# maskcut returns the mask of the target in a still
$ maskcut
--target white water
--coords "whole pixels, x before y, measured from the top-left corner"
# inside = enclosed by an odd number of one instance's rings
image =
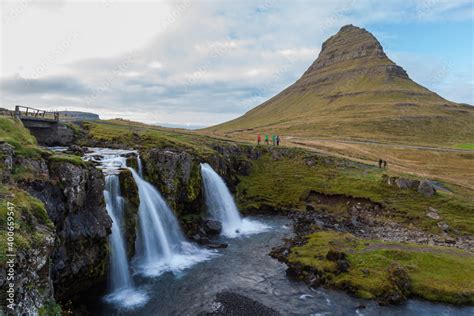
[[[110,261],[110,274],[111,288],[114,291],[124,288],[130,288],[134,286],[129,272],[129,268],[123,235],[121,228],[123,224],[122,222],[123,216],[124,202],[120,190],[120,183],[117,175],[106,175],[106,181],[104,195],[107,211],[112,220],[112,232],[108,239],[111,246]]]
[[[268,230],[268,226],[259,222],[246,219],[242,219],[236,206],[233,198],[224,181],[212,168],[209,164],[203,163],[201,166],[206,202],[210,216],[214,219],[219,220],[222,224],[222,234],[231,238],[241,235],[246,235],[258,233]]]
[[[142,179],[143,177],[143,168],[141,159],[139,155],[137,155],[137,160],[138,170],[138,174],[139,174]]]
[[[101,168],[105,174],[105,184],[104,197],[106,204],[106,209],[108,214],[112,220],[112,232],[108,239],[110,247],[109,265],[110,275],[109,273],[110,293],[105,297],[105,301],[118,305],[122,308],[128,309],[137,307],[145,304],[148,300],[148,296],[142,291],[135,288],[131,274],[126,251],[125,242],[122,229],[123,225],[124,201],[120,190],[119,173],[119,169],[126,166],[126,159],[120,155],[125,153],[121,151],[105,150],[101,150],[86,155],[85,159],[95,161],[100,163]]]
[[[138,187],[140,201],[139,212],[139,224],[140,226],[137,244],[137,252],[134,261],[134,266],[139,274],[150,276],[157,276],[167,271],[178,272],[193,265],[198,262],[208,260],[215,252],[199,248],[186,241],[175,216],[161,195],[151,184],[146,181],[134,170],[129,168]]]

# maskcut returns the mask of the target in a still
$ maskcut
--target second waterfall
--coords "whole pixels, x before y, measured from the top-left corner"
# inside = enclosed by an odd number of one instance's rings
[[[241,235],[245,235],[259,233],[265,231],[270,227],[257,221],[251,220],[244,218],[242,219],[232,196],[224,181],[213,169],[209,164],[203,163],[201,166],[201,170],[207,207],[211,217],[221,222],[223,234],[228,237],[236,237]]]

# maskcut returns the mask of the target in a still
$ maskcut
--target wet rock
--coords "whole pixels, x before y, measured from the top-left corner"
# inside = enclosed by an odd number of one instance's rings
[[[82,156],[89,150],[85,147],[82,147],[74,144],[74,145],[69,146],[69,147],[66,152],[69,154],[78,155],[78,156]]]
[[[311,212],[315,211],[315,207],[311,204],[306,204],[306,210]]]
[[[222,231],[222,225],[220,221],[212,219],[208,219],[204,221],[204,229],[207,235],[219,235]]]
[[[241,315],[276,316],[281,314],[273,309],[268,307],[257,301],[248,297],[236,293],[230,292],[221,292],[216,295],[215,303],[212,310],[198,314],[199,316],[210,315],[234,315],[236,316]]]
[[[428,197],[429,197],[433,196],[436,192],[436,190],[432,183],[428,180],[427,181],[426,179],[421,181],[418,187],[418,192]]]
[[[228,247],[228,244],[227,243],[211,242],[206,245],[207,247],[207,248],[211,249],[215,249],[226,248]]]

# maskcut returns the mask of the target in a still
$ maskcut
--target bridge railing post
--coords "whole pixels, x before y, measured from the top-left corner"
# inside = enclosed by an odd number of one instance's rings
[[[20,106],[18,105],[15,106],[15,111],[14,116],[19,119],[21,114],[20,111]]]

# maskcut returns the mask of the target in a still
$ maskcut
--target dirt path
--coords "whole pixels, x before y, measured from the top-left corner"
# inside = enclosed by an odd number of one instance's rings
[[[287,137],[285,140],[286,145],[298,147],[317,152],[351,160],[362,163],[376,166],[380,158],[388,161],[388,169],[397,172],[412,174],[417,176],[444,181],[459,185],[472,190],[474,189],[474,150],[455,149],[381,143],[370,141],[353,141],[310,138]]]
[[[428,253],[437,254],[441,253],[456,256],[469,257],[473,256],[471,253],[467,252],[458,251],[457,249],[453,249],[447,248],[446,249],[438,248],[434,249],[430,247],[426,247],[420,246],[414,247],[406,245],[400,244],[392,244],[372,243],[361,251],[359,252],[369,252],[375,250],[385,250],[383,249],[398,250],[412,252],[421,252]]]
[[[302,143],[302,144],[313,141],[333,143],[355,144],[372,145],[402,149],[410,149],[431,151],[446,152],[473,153],[474,153],[474,150],[453,148],[439,147],[419,146],[413,145],[393,144],[367,140],[367,141],[344,140],[330,139],[321,138],[313,137],[307,140],[289,136],[284,139],[290,142],[298,144],[298,143]]]

